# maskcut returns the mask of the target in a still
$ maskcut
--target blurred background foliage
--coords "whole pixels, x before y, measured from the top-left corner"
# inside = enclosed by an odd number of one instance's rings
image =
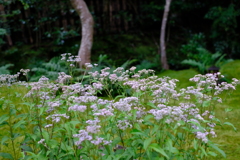
[[[70,4],[69,0],[0,0],[0,58],[1,74],[6,73],[15,73],[22,68],[41,68],[48,70],[43,64],[55,62],[56,58],[65,53],[77,54],[79,48],[81,37],[81,26],[79,17]],[[229,1],[223,0],[214,1],[202,0],[176,0],[172,1],[167,29],[167,50],[168,62],[172,70],[180,70],[187,69],[191,67],[202,73],[206,72],[206,68],[217,63],[221,58],[221,65],[229,59],[240,59],[240,28],[238,24],[240,21],[240,0],[234,0]],[[95,20],[94,33],[94,41],[92,49],[92,62],[95,63],[101,62],[105,66],[120,66],[131,61],[131,65],[136,65],[138,69],[149,68],[154,69],[159,72],[162,71],[159,58],[159,42],[160,30],[165,0],[151,0],[147,1],[143,0],[88,0],[86,2]]]

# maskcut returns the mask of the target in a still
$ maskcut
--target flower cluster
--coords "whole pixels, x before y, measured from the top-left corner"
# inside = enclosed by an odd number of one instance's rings
[[[61,136],[66,133],[73,135],[67,138],[68,142],[67,145],[74,144],[78,147],[71,147],[80,149],[85,154],[85,149],[81,149],[86,146],[101,154],[107,154],[109,148],[105,146],[111,144],[114,146],[121,144],[123,147],[122,152],[128,151],[129,147],[133,147],[146,146],[149,140],[162,146],[166,146],[168,139],[173,137],[176,142],[173,147],[178,148],[189,148],[193,147],[192,138],[197,143],[201,144],[208,143],[211,137],[216,137],[215,128],[218,122],[214,113],[214,105],[223,101],[218,95],[226,90],[234,90],[239,81],[234,78],[232,83],[218,83],[218,77],[221,77],[220,73],[216,74],[197,75],[189,80],[198,84],[195,86],[191,86],[181,89],[176,88],[178,80],[167,77],[161,77],[155,76],[153,70],[146,70],[136,71],[136,67],[131,67],[128,71],[121,67],[112,70],[108,67],[98,71],[88,72],[89,81],[83,81],[70,84],[66,83],[73,77],[61,72],[56,82],[50,82],[47,77],[41,77],[38,82],[29,83],[30,89],[26,96],[36,99],[34,106],[36,110],[41,111],[36,114],[43,123],[38,125],[41,127],[44,136],[38,138],[40,144],[46,145],[50,141],[41,138],[46,138],[45,134],[49,133],[51,138],[64,141],[65,139],[57,135],[51,136],[61,129]],[[66,60],[70,65],[80,60],[68,53],[62,55],[62,60]],[[64,142],[57,147],[65,149]],[[86,64],[89,69],[95,66],[90,64]],[[111,150],[110,152],[118,153],[118,151]],[[116,96],[111,93],[116,91]],[[107,97],[101,93],[107,93]],[[151,137],[153,139],[146,139]]]
[[[0,87],[3,86],[7,85],[8,86],[12,84],[17,82],[19,77],[19,74],[21,73],[18,73],[14,75],[4,74],[0,75]]]
[[[63,117],[67,119],[70,119],[68,118],[70,117],[65,114],[54,114],[52,115],[51,115],[47,117],[46,116],[46,120],[52,119],[52,122],[56,122],[56,123],[60,122],[62,116]]]
[[[26,76],[29,71],[30,73],[30,69],[21,69],[20,72],[24,74],[22,75],[25,75]]]
[[[75,56],[70,53],[63,53],[65,54],[61,54],[61,58],[62,56],[61,60],[66,61],[70,67],[75,67],[75,64],[80,62],[82,60],[78,57],[80,56]]]

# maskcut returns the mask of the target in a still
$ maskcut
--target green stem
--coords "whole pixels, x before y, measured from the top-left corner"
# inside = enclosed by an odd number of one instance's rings
[[[124,149],[125,147],[123,137],[122,138],[122,133],[120,129],[118,129],[120,137],[123,147]]]
[[[10,112],[10,108],[9,110],[9,116],[10,114],[9,123],[10,133],[11,137],[11,141],[13,149],[14,155],[14,159],[17,160],[16,155],[15,147],[14,140],[13,130],[11,121],[11,117],[12,117]]]

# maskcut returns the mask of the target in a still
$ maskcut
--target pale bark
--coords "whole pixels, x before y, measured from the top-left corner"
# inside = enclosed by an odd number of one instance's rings
[[[169,66],[167,60],[166,47],[165,38],[166,28],[168,16],[170,8],[171,0],[166,0],[166,3],[164,8],[164,12],[163,16],[161,29],[160,42],[160,50],[161,60],[161,64],[163,69],[168,70],[169,68]]]
[[[85,63],[91,63],[91,51],[93,40],[93,27],[94,23],[93,18],[84,0],[70,0],[71,3],[74,8],[78,14],[80,18],[82,27],[82,36],[80,48],[78,54],[78,55],[81,59],[80,66],[80,68],[84,67]]]

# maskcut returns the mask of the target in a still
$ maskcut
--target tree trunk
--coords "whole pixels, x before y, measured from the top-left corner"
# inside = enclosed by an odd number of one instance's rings
[[[80,68],[83,68],[86,62],[87,63],[91,63],[91,51],[93,40],[93,27],[94,23],[93,18],[84,0],[70,0],[71,3],[74,8],[78,14],[80,18],[82,27],[82,36],[80,48],[78,54],[78,55],[81,59],[80,66]]]
[[[165,39],[166,27],[168,16],[168,15],[170,8],[171,0],[166,0],[165,9],[164,7],[164,12],[163,16],[161,29],[160,42],[160,48],[161,64],[163,69],[168,70],[169,68],[168,61],[167,63],[166,47]]]

